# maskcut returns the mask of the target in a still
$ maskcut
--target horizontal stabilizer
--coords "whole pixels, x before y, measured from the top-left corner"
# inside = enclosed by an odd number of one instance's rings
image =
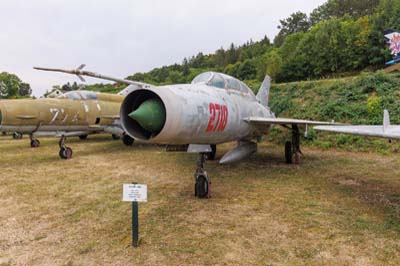
[[[389,129],[390,125],[390,119],[388,110],[385,109],[384,111],[383,124],[383,130],[384,132]]]

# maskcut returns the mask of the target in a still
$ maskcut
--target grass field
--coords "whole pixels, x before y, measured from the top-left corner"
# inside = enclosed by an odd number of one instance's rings
[[[124,146],[107,135],[100,135],[87,140],[69,139],[68,145],[74,149],[74,157],[68,161],[58,159],[57,139],[41,139],[41,148],[29,149],[27,139],[11,141],[10,136],[0,136],[0,265],[253,265],[400,265],[400,158],[396,155],[386,155],[305,148],[301,166],[286,165],[283,160],[283,147],[266,143],[259,146],[259,152],[241,163],[230,166],[218,166],[217,161],[206,163],[207,171],[211,174],[213,197],[208,200],[199,200],[193,196],[196,155],[181,153],[166,153],[161,147],[144,145]],[[139,206],[141,243],[138,249],[131,248],[130,204],[122,202],[122,184],[134,181],[148,184],[148,202]],[[223,155],[233,144],[218,146],[217,158]]]

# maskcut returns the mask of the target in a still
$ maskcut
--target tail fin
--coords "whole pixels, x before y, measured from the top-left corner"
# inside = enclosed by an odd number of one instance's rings
[[[385,132],[388,128],[390,125],[390,119],[388,110],[385,109],[384,111],[383,122],[383,131]]]
[[[266,107],[268,107],[269,98],[269,94],[271,82],[271,78],[267,75],[266,75],[262,84],[261,85],[256,97],[257,101],[261,104]]]

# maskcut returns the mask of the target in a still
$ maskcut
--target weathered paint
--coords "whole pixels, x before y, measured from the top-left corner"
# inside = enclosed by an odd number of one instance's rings
[[[54,132],[61,131],[66,132],[81,131],[85,131],[89,133],[103,131],[109,127],[117,127],[116,123],[119,119],[119,111],[121,103],[124,97],[120,95],[116,95],[99,93],[95,93],[97,99],[84,99],[53,98],[31,99],[4,100],[0,101],[0,111],[2,115],[0,126],[0,131],[5,132],[19,132],[23,133],[48,132]],[[80,91],[81,94],[86,91]]]
[[[251,138],[257,135],[256,129],[250,124],[243,121],[243,118],[252,116],[275,117],[269,108],[258,103],[254,95],[250,90],[247,95],[243,95],[243,93],[228,89],[220,89],[204,84],[189,84],[185,85],[175,85],[154,87],[135,90],[128,95],[124,101],[121,110],[121,121],[125,131],[133,137],[139,139],[153,143],[176,144],[187,144],[191,143],[202,144],[216,144],[236,140]],[[147,134],[147,135],[133,129],[132,120],[128,115],[132,112],[132,103],[144,95],[145,93],[161,100],[164,105],[166,112],[166,121],[161,131],[157,135]],[[219,110],[215,110],[215,106],[219,106]]]

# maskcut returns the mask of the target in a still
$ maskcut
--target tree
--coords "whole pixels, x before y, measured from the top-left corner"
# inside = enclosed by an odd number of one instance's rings
[[[30,96],[32,92],[32,90],[30,86],[30,84],[26,83],[21,83],[21,86],[18,92],[19,95],[22,96]]]
[[[1,74],[0,72],[0,81],[2,84],[0,90],[0,98],[15,98],[18,94],[18,92],[21,86],[22,82],[19,78],[18,76],[6,72],[2,72]]]
[[[240,65],[237,72],[237,78],[241,79],[242,80],[250,80],[255,78],[256,76],[256,66],[253,60],[247,60],[240,64]]]
[[[356,19],[368,15],[372,15],[379,3],[379,0],[330,0],[313,10],[310,15],[310,24],[314,25],[322,21],[334,18],[340,18],[346,15],[348,15]]]
[[[277,50],[275,49],[276,50],[272,50],[267,54],[266,61],[266,74],[268,74],[273,80],[277,80],[276,79],[281,72],[282,63],[282,59]]]
[[[291,14],[288,18],[281,20],[280,21],[280,25],[278,25],[278,29],[280,29],[279,33],[278,34],[274,39],[274,43],[276,47],[280,47],[283,43],[284,39],[290,34],[292,34],[298,32],[305,32],[310,28],[310,24],[308,18],[306,14],[299,11],[298,12]]]
[[[228,51],[227,49],[226,56],[226,58],[225,65],[232,64],[236,63],[238,59],[239,56],[238,51],[232,42]]]
[[[187,58],[184,58],[182,65],[182,73],[184,77],[185,75],[185,77],[189,75],[190,74],[190,70]]]

